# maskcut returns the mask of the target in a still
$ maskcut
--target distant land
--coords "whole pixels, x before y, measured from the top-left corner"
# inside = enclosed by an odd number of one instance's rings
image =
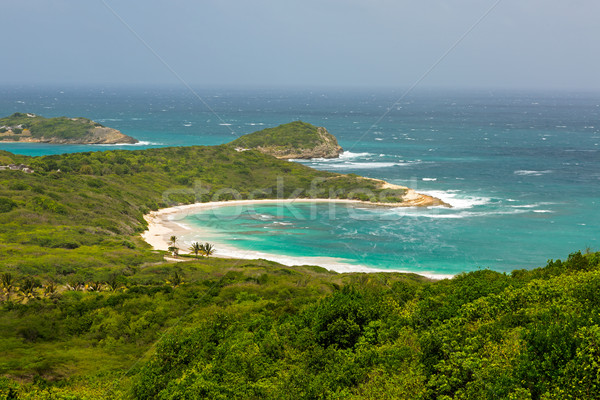
[[[62,144],[133,144],[139,141],[134,138],[126,135],[115,129],[106,127],[87,118],[71,118],[65,117],[47,118],[31,113],[15,113],[7,117],[0,119],[0,141],[9,142],[24,142]]]
[[[323,127],[318,127],[302,121],[295,121],[290,123],[284,124],[273,128],[269,128],[245,135],[229,143],[240,150],[245,149],[254,149],[281,159],[337,158],[344,151],[338,143],[336,138]]]

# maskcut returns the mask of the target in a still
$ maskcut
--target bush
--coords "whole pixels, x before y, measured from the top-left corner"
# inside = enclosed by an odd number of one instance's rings
[[[17,203],[13,201],[14,200],[8,198],[0,197],[0,213],[4,213],[9,212],[15,208],[17,207]]]

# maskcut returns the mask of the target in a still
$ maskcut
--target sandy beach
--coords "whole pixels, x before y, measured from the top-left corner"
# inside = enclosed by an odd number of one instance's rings
[[[213,256],[220,257],[242,259],[266,259],[286,265],[317,265],[340,273],[351,272],[410,272],[412,271],[390,270],[378,269],[360,265],[348,263],[347,260],[329,257],[294,257],[241,249],[219,242],[217,235],[209,230],[196,227],[190,227],[183,222],[186,216],[199,212],[220,207],[245,206],[257,204],[322,203],[330,203],[380,206],[376,204],[357,200],[337,199],[263,199],[259,200],[240,200],[198,203],[167,208],[151,212],[144,217],[148,223],[148,230],[142,234],[142,238],[156,250],[168,250],[171,235],[179,238],[178,246],[182,254],[188,253],[187,249],[194,240],[188,239],[190,236],[201,237],[200,242],[209,242],[215,244],[216,249]],[[448,278],[452,275],[444,275],[418,272],[421,275],[436,279]]]

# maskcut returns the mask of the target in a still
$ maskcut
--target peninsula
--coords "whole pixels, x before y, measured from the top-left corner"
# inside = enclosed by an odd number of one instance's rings
[[[86,118],[71,118],[65,117],[47,118],[31,113],[15,113],[7,117],[0,119],[0,142],[24,142],[62,144],[133,144],[139,142],[134,138],[126,135],[115,129],[109,128]]]
[[[336,138],[323,127],[318,127],[302,121],[296,121],[271,128],[267,128],[263,130],[245,135],[229,143],[229,145],[233,146],[240,151],[248,149],[254,149],[281,159],[337,158],[344,151],[338,143]]]

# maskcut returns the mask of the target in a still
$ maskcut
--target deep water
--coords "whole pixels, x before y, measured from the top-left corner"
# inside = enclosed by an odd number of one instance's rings
[[[134,149],[161,146],[213,145],[228,142],[239,135],[299,119],[328,128],[346,151],[341,159],[302,161],[315,168],[382,179],[440,197],[453,205],[454,209],[385,209],[336,207],[333,216],[329,205],[298,205],[292,210],[265,205],[243,212],[227,208],[188,220],[189,224],[199,224],[221,233],[219,241],[244,249],[291,256],[321,256],[341,258],[347,262],[380,268],[451,274],[486,267],[501,271],[545,265],[547,259],[565,258],[571,251],[600,248],[600,219],[598,203],[600,196],[600,94],[586,93],[419,91],[401,100],[402,91],[300,90],[197,90],[204,103],[186,89],[44,88],[0,88],[0,115],[27,111],[47,116],[85,116],[143,141],[136,146],[77,146],[33,144],[0,144],[1,149],[21,154],[36,155],[121,148]]]

